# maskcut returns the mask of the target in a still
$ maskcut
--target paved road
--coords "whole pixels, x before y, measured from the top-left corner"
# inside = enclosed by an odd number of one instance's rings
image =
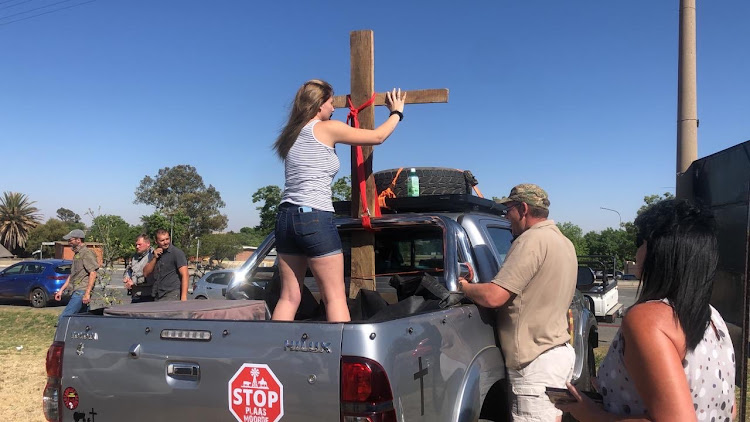
[[[599,322],[599,343],[600,347],[608,347],[615,335],[621,324],[621,318],[617,318],[615,322],[610,324],[602,322]],[[632,306],[635,300],[637,291],[637,283],[629,282],[622,282],[618,284],[619,302],[622,303],[624,308]]]

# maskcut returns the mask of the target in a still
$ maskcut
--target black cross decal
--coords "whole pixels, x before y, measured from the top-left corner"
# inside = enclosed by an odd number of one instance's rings
[[[420,387],[421,409],[421,415],[424,416],[424,392],[423,388],[424,378],[428,373],[428,367],[422,368],[422,359],[420,356],[418,359],[419,371],[414,374],[414,380],[419,379]]]
[[[95,412],[93,407],[91,410],[91,412],[89,412],[89,415],[91,415],[91,419],[90,417],[89,421],[94,422],[95,418],[95,415],[99,414]]]

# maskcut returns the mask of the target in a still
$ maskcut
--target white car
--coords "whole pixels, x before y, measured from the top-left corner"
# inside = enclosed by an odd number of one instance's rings
[[[224,299],[227,286],[233,278],[235,273],[235,269],[224,269],[211,271],[202,276],[194,286],[192,294],[193,299]]]

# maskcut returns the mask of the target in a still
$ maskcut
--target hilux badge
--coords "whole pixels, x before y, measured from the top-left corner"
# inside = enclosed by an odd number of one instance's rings
[[[284,347],[284,351],[304,352],[321,353],[331,353],[331,342],[324,342],[302,341],[285,340]]]
[[[98,333],[96,332],[77,331],[73,331],[71,334],[71,338],[75,339],[94,340],[98,340]]]

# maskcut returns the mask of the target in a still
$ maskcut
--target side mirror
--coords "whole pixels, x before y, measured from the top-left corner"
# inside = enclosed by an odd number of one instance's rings
[[[580,289],[583,288],[587,288],[593,285],[595,280],[594,271],[589,267],[578,267],[577,282],[576,287]]]
[[[471,264],[467,262],[459,262],[459,277],[471,282],[471,281],[475,281],[475,273],[473,268]]]

